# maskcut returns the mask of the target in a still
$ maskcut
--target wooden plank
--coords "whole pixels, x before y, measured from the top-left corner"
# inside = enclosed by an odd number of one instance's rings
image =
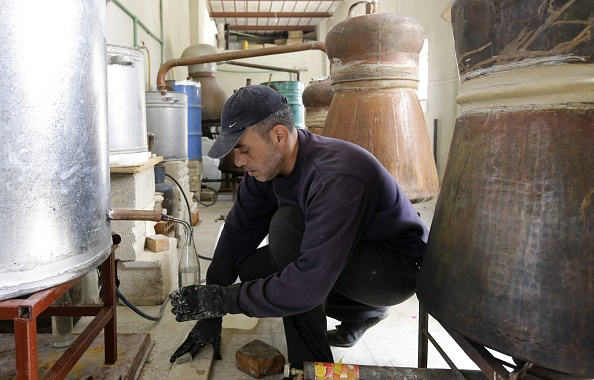
[[[170,372],[166,380],[192,379],[193,380],[208,380],[209,378],[211,367],[214,356],[214,351],[212,345],[208,345],[200,350],[200,351],[191,361],[179,364],[173,364]]]
[[[164,160],[162,156],[155,156],[148,159],[148,161],[140,165],[125,166],[115,165],[110,165],[110,173],[127,174],[132,174],[140,172],[154,166]]]
[[[127,379],[137,379],[153,344],[148,333],[127,333],[117,335],[118,347],[118,359],[114,365],[104,365],[104,335],[100,334],[94,341],[65,378],[65,380],[76,380],[90,376],[94,379],[112,380]],[[38,368],[39,378],[43,377],[59,358],[66,348],[56,348],[52,346],[52,334],[37,334],[38,352]],[[0,334],[0,380],[14,379],[16,375],[14,339],[14,334]]]

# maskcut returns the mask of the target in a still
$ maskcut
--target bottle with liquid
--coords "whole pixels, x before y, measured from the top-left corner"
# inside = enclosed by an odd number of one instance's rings
[[[52,345],[59,348],[66,347],[70,345],[75,339],[73,332],[73,316],[51,316],[52,328]],[[59,297],[54,303],[57,304],[68,304],[72,302],[69,292],[67,291]]]
[[[186,245],[181,255],[178,268],[178,286],[180,289],[185,286],[194,285],[200,285],[200,266],[199,259],[197,253],[189,248],[189,245]]]

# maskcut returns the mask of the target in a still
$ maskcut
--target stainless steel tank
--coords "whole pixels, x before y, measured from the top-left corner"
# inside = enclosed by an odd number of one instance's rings
[[[106,212],[109,206],[109,184],[105,24],[105,2],[97,1],[66,0],[59,2],[36,2],[34,6],[19,0],[2,1],[0,25],[0,85],[4,90],[0,94],[0,140],[2,144],[0,151],[0,204],[3,210],[0,225],[2,240],[0,247],[0,300],[27,294],[53,286],[83,275],[106,259],[111,248],[111,234]],[[38,70],[42,62],[45,70]]]
[[[148,152],[145,98],[145,69],[143,53],[138,49],[114,45],[107,45],[107,68],[109,147],[110,154],[118,154],[139,153]]]
[[[146,94],[146,104],[147,126],[148,131],[154,133],[155,137],[155,141],[151,152],[163,157],[165,161],[183,160],[188,159],[188,97],[186,93],[169,91],[163,96],[160,91],[148,91]]]

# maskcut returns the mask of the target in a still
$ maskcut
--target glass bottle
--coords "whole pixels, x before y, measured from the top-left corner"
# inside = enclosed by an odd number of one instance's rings
[[[51,316],[52,328],[52,345],[59,348],[66,347],[70,345],[75,339],[73,332],[73,316]],[[72,301],[69,292],[67,291],[59,297],[53,304],[70,304]]]
[[[200,265],[198,256],[197,252],[189,249],[189,244],[187,244],[181,254],[178,269],[178,286],[180,289],[185,286],[194,285],[200,285]],[[187,235],[187,240],[191,237]]]

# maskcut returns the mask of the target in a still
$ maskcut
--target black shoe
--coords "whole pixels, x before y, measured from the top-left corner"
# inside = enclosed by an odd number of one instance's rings
[[[330,346],[343,347],[351,347],[356,344],[361,337],[365,332],[365,331],[378,323],[389,315],[389,309],[386,309],[386,312],[382,315],[378,317],[373,317],[361,322],[343,322],[334,329],[327,332],[327,339]]]

